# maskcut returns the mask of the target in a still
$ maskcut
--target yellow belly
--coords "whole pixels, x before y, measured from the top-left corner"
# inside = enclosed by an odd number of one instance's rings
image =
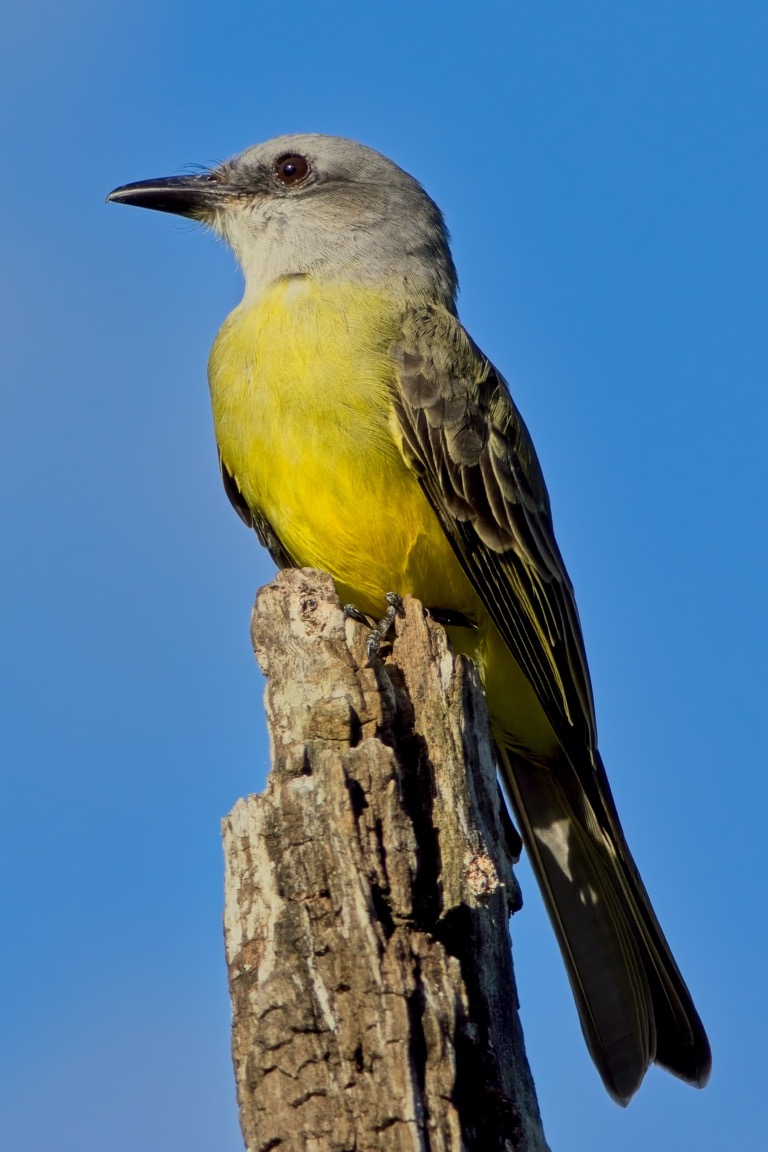
[[[374,617],[382,614],[386,592],[411,593],[427,606],[463,612],[478,623],[480,630],[454,630],[454,642],[480,662],[497,731],[541,750],[554,739],[532,690],[487,617],[475,591],[461,569],[436,516],[396,444],[392,398],[397,379],[390,352],[400,330],[401,306],[396,299],[347,285],[319,288],[309,277],[297,277],[277,283],[254,303],[239,306],[224,323],[211,352],[209,375],[216,437],[223,459],[249,506],[262,512],[287,551],[299,565],[330,571],[342,597]],[[491,653],[493,668],[484,667]]]

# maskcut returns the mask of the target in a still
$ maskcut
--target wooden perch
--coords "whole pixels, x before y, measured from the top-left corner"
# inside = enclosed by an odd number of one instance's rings
[[[499,795],[486,707],[475,669],[463,658],[453,658],[442,628],[426,620],[419,602],[407,599],[392,642],[373,667],[365,667],[365,627],[345,620],[330,577],[312,570],[286,570],[258,594],[251,627],[255,653],[267,679],[266,704],[273,766],[264,794],[239,801],[224,822],[226,869],[225,936],[233,1015],[233,1051],[242,1129],[248,1152],[547,1152],[520,1027],[507,924],[521,900],[511,868],[520,846]]]

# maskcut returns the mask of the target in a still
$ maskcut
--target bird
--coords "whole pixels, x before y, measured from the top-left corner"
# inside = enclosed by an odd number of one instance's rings
[[[130,183],[111,191],[108,201],[171,213],[205,225],[229,245],[242,269],[245,292],[212,343],[208,375],[221,474],[228,498],[280,567],[310,567],[329,571],[342,598],[372,620],[407,593],[447,626],[454,649],[475,659],[484,686],[500,770],[564,960],[588,1050],[612,1099],[626,1106],[654,1061],[693,1086],[704,1087],[711,1069],[710,1044],[627,845],[598,747],[593,694],[573,588],[555,538],[549,495],[529,432],[504,379],[461,324],[457,309],[457,277],[443,213],[417,180],[381,153],[352,140],[317,133],[275,137],[203,171]]]

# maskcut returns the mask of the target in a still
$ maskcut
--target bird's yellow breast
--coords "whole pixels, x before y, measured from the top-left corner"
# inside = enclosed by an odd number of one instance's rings
[[[387,591],[410,592],[429,605],[473,612],[478,599],[461,570],[436,517],[398,447],[392,398],[397,381],[391,352],[400,329],[402,306],[396,297],[346,284],[319,286],[309,276],[280,280],[253,302],[239,306],[225,322],[212,349],[209,372],[216,435],[223,460],[250,507],[262,513],[296,563],[330,571],[343,595],[374,616],[381,614]]]

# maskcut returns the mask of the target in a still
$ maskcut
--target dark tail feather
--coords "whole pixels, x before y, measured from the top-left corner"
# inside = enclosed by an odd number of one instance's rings
[[[640,1085],[649,1065],[655,1061],[686,1081],[700,1087],[708,1081],[711,1065],[710,1049],[704,1028],[663,934],[625,840],[601,761],[590,775],[590,795],[566,758],[547,768],[534,765],[507,749],[498,749],[516,814],[566,965],[587,1046],[610,1095],[625,1106]]]

